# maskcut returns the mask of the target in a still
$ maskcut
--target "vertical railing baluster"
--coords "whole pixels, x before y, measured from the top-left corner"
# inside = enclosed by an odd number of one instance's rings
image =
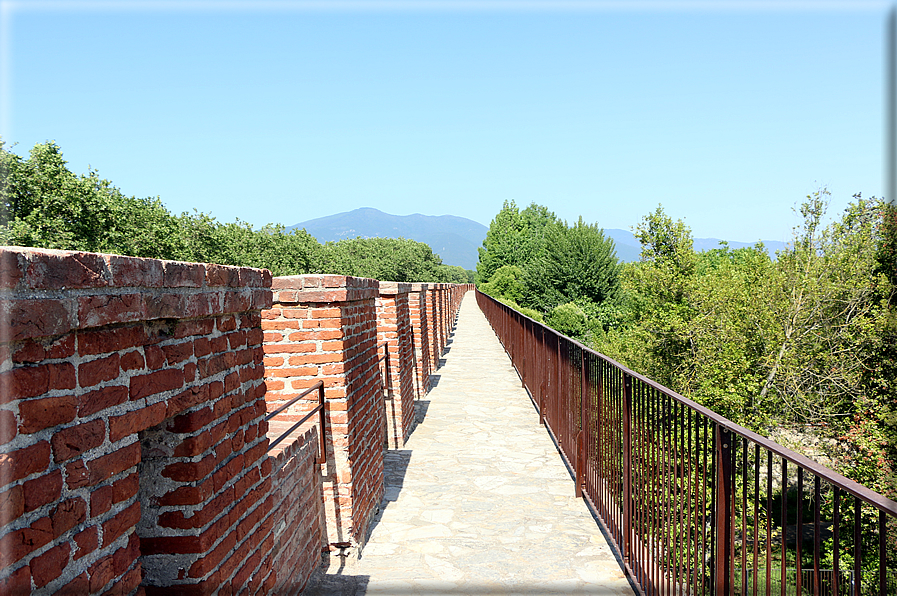
[[[630,376],[624,372],[623,380],[622,435],[623,459],[622,464],[623,486],[623,538],[621,546],[623,553],[623,560],[626,565],[630,565],[631,531],[632,512],[631,507],[631,425],[632,403],[632,382]]]
[[[732,528],[732,512],[731,507],[733,495],[732,448],[732,438],[729,430],[715,423],[716,483],[715,492],[716,525],[715,529],[716,539],[716,550],[714,559],[715,569],[715,593],[729,595],[731,590],[730,573],[732,566],[732,544],[730,539]]]

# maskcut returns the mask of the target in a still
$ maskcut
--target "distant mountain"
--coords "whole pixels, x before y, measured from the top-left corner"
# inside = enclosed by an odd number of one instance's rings
[[[641,245],[632,232],[618,229],[605,229],[604,234],[614,240],[618,260],[625,262],[633,262],[638,261],[641,250]],[[695,251],[705,251],[719,248],[722,240],[714,238],[694,238],[693,243]],[[785,248],[787,243],[779,241],[762,241],[767,252],[771,257],[775,257],[775,252]],[[757,243],[751,243],[727,241],[729,248],[734,249],[750,247]]]
[[[440,256],[444,264],[461,266],[466,269],[475,269],[478,259],[478,247],[482,246],[488,228],[477,222],[465,218],[448,215],[438,216],[429,216],[418,214],[399,216],[388,214],[373,208],[360,208],[351,211],[302,222],[288,228],[303,228],[320,242],[336,241],[356,237],[382,237],[395,238],[402,237],[426,243]]]
[[[360,208],[354,210],[298,223],[288,228],[303,228],[320,242],[325,242],[357,237],[402,237],[426,243],[440,256],[445,264],[461,266],[466,269],[475,269],[478,261],[478,250],[486,236],[488,227],[469,219],[450,215],[432,216],[417,214],[402,216],[391,215],[373,208]],[[618,260],[625,262],[639,261],[641,246],[631,231],[617,229],[605,229],[604,234],[614,240]],[[694,245],[695,250],[702,251],[718,248],[721,240],[713,238],[695,238]],[[771,257],[787,243],[776,241],[764,241],[764,245]],[[756,243],[749,243],[729,241],[728,246],[733,249],[752,246]]]

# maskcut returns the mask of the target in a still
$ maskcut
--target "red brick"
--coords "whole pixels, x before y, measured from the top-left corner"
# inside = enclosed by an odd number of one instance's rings
[[[126,500],[138,494],[139,490],[139,473],[134,473],[113,483],[113,501],[116,503]]]
[[[89,585],[90,593],[97,593],[111,581],[115,578],[112,556],[108,555],[96,561],[89,569],[90,580]]]
[[[58,589],[59,590],[55,593],[61,596],[75,596],[89,593],[89,577],[87,572],[85,571],[71,580],[64,586]]]
[[[113,555],[113,566],[117,575],[122,575],[127,571],[140,556],[140,540],[135,532],[130,537],[127,545],[117,550]]]
[[[70,300],[40,299],[25,300],[21,299],[0,300],[0,313],[8,314],[5,319],[8,323],[8,341],[18,341],[31,338],[62,335],[72,329],[74,317],[72,311],[75,307]]]
[[[0,566],[6,567],[20,560],[27,555],[38,550],[52,541],[52,527],[49,518],[45,517],[36,520],[28,527],[8,533],[0,539]]]
[[[67,464],[65,470],[66,484],[71,489],[77,489],[89,485],[89,475],[85,461],[78,459]]]
[[[151,370],[159,370],[165,365],[165,353],[160,346],[149,345],[144,348],[146,366]]]
[[[24,276],[24,273],[28,265],[27,261],[27,257],[24,251],[20,249],[16,250],[5,248],[0,251],[0,287],[8,289],[15,288]]]
[[[85,521],[87,507],[85,501],[80,498],[73,498],[62,502],[55,507],[50,515],[55,540],[77,525]]]
[[[167,261],[163,262],[164,272],[164,277],[163,286],[167,288],[180,287],[202,287],[205,276],[205,268],[201,264]]]
[[[109,485],[93,488],[90,497],[90,510],[91,518],[95,518],[104,514],[111,509],[113,498],[113,488]]]
[[[190,336],[203,336],[211,334],[214,331],[215,323],[213,319],[201,319],[199,320],[179,320],[172,334],[173,338],[182,338]],[[208,341],[204,338],[200,338],[204,341]]]
[[[97,526],[90,526],[75,535],[73,539],[78,548],[73,558],[78,559],[95,551],[99,545],[98,530]]]
[[[0,445],[5,444],[13,440],[17,434],[17,421],[14,413],[9,410],[0,410]]]
[[[132,377],[130,381],[130,399],[135,400],[163,392],[178,389],[183,385],[183,372],[176,369],[170,369],[166,370],[161,370],[150,374]]]
[[[35,586],[41,588],[59,577],[68,564],[71,550],[69,543],[63,543],[55,546],[32,560],[30,565]]]
[[[97,419],[57,431],[52,437],[51,442],[54,454],[54,461],[61,462],[68,460],[102,444],[105,440],[106,430],[103,420]]]
[[[173,365],[189,358],[193,355],[193,344],[189,341],[180,343],[164,346],[162,348],[168,364]]]
[[[2,580],[0,580],[0,596],[21,596],[31,593],[31,574],[29,565],[21,567]]]
[[[129,412],[120,416],[109,417],[109,431],[110,441],[114,443],[125,437],[159,424],[166,418],[167,407],[165,402],[158,402],[152,405]]]
[[[140,369],[144,368],[145,364],[143,356],[136,350],[132,350],[122,355],[120,364],[121,370],[126,371]]]
[[[135,526],[140,520],[140,503],[136,502],[131,505],[108,520],[102,525],[103,531],[103,543],[105,547]]]
[[[154,288],[161,287],[163,282],[163,262],[156,259],[128,257],[113,255],[103,255],[104,260],[111,275],[111,285],[118,287],[135,287]]]
[[[184,411],[209,399],[209,385],[205,385],[194,386],[167,400],[166,418],[170,418],[179,414]]]
[[[20,420],[19,431],[25,434],[29,434],[70,422],[75,418],[77,409],[75,396],[59,396],[21,401],[19,405],[19,416]]]
[[[26,340],[20,343],[12,355],[13,362],[18,363],[36,363],[46,359],[68,358],[74,354],[75,342],[74,334],[67,334],[50,342],[47,338],[42,338],[38,340]]]
[[[143,325],[132,326],[108,330],[82,331],[78,333],[78,353],[83,356],[115,352],[140,346],[149,341]]]
[[[273,380],[265,379],[265,385],[268,391],[279,391],[284,389],[285,385],[284,380]]]
[[[81,364],[78,369],[78,378],[79,386],[83,388],[91,387],[105,381],[109,381],[118,377],[120,373],[121,365],[121,359],[117,352],[107,357],[97,359],[87,362]]]
[[[200,486],[182,486],[171,491],[159,499],[159,504],[164,506],[169,505],[195,505],[203,502],[208,498],[209,494],[208,489],[203,487],[208,483],[203,482]]]
[[[197,431],[215,420],[211,408],[202,408],[202,409],[177,416],[168,424],[168,428],[173,432],[180,433],[188,433]]]
[[[50,390],[61,389],[74,389],[76,383],[74,366],[69,363],[52,363],[34,366],[19,367],[0,375],[0,386],[7,386],[9,393],[4,401],[6,403],[14,399],[23,399],[40,396]]]
[[[214,454],[209,454],[198,462],[176,462],[168,465],[161,473],[162,476],[181,482],[189,482],[199,480],[210,474],[215,464],[215,459]]]
[[[135,442],[109,454],[100,457],[90,461],[87,464],[89,471],[90,484],[94,485],[114,475],[124,471],[137,465],[140,460],[141,452],[139,442]]]
[[[95,288],[107,286],[109,282],[109,274],[102,256],[94,253],[53,251],[30,249],[28,255],[29,262],[25,279],[27,286],[36,289],[64,289]]]
[[[78,307],[78,319],[80,326],[84,328],[93,327],[99,327],[112,324],[146,320],[148,316],[145,300],[143,295],[139,293],[129,294],[102,294],[78,297],[77,301]]]
[[[237,327],[237,318],[232,315],[226,315],[217,318],[216,323],[216,327],[220,332],[224,333],[235,330]]]
[[[234,547],[236,543],[236,538],[234,533],[228,533],[215,548],[204,557],[199,559],[190,566],[189,573],[189,577],[199,578],[203,577],[213,570]]]
[[[42,441],[21,449],[0,455],[0,478],[5,483],[10,483],[47,469],[50,463],[50,444],[46,441]]]
[[[86,393],[82,395],[78,398],[78,417],[86,417],[101,411],[104,409],[123,403],[128,400],[128,388],[124,386],[109,386]]]
[[[46,475],[27,481],[22,485],[25,511],[33,511],[60,498],[62,487],[62,472],[58,469]]]
[[[23,493],[23,487],[21,485],[13,487],[6,491],[0,492],[0,526],[3,526],[20,517],[25,511],[25,501]]]

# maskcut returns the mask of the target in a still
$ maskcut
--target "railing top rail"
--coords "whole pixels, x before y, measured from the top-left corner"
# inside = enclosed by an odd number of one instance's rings
[[[546,331],[564,339],[584,351],[592,354],[637,380],[674,399],[722,427],[735,433],[771,452],[807,470],[834,485],[892,515],[897,517],[897,502],[890,499],[810,459],[729,420],[715,412],[654,381],[647,377],[632,370],[611,358],[525,315],[477,289],[476,293],[482,295]]]
[[[267,421],[288,408],[310,393],[317,390],[323,386],[323,381],[319,380],[313,385],[275,410],[269,413],[265,416],[265,420]]]

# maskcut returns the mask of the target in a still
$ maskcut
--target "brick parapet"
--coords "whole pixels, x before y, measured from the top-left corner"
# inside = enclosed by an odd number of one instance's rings
[[[416,398],[420,398],[427,394],[430,388],[431,361],[430,334],[430,326],[428,317],[427,298],[429,284],[423,283],[412,283],[409,295],[409,313],[412,330],[412,341],[413,349],[412,356],[414,376],[413,380],[414,394]]]
[[[411,397],[429,388],[430,366],[420,367],[430,349],[430,321],[446,315],[448,293],[427,313],[432,284],[379,284],[376,280],[328,275],[272,279],[266,270],[12,247],[0,254],[0,380],[0,592],[101,594],[113,588],[123,593],[296,593],[316,566],[318,548],[327,542],[362,542],[383,495],[384,399],[377,354],[378,301],[392,301],[396,331],[383,331],[390,369],[403,405],[409,399],[404,378],[416,376]],[[322,471],[316,460],[315,427],[299,433],[268,454],[266,411],[320,379],[324,380],[327,410],[327,463]],[[405,432],[410,407],[399,415]],[[407,348],[400,339],[407,327],[411,337]],[[450,286],[456,303],[460,286]],[[285,418],[301,415],[303,404]],[[330,521],[325,531],[321,510]]]
[[[267,270],[138,258],[92,253],[13,247],[3,247],[0,257],[0,341],[13,342],[60,335],[81,329],[159,319],[182,319],[259,310],[271,306],[271,276]]]
[[[376,342],[377,324],[375,300],[379,294],[379,283],[375,280],[342,276],[295,276],[274,279],[275,300],[271,309],[263,312],[267,396],[269,412],[320,380],[324,382],[326,409],[326,439],[327,461],[323,486],[328,542],[362,544],[371,518],[379,506],[383,491],[384,408]],[[312,395],[284,413],[286,417],[297,418],[313,406]]]
[[[0,559],[0,592],[99,594],[113,587],[125,595],[136,591],[141,582],[148,593],[178,589],[185,593],[201,592],[232,580],[226,570],[246,564],[239,553],[262,549],[247,533],[265,534],[262,519],[270,506],[265,434],[260,309],[270,304],[270,275],[266,271],[95,254],[10,247],[0,250],[2,310],[6,325],[0,346],[3,356],[0,378]]]
[[[392,448],[402,448],[412,429],[414,418],[414,362],[411,314],[409,304],[410,284],[391,282],[380,282],[381,292],[376,302],[377,310],[378,349],[381,354],[381,373],[383,378],[387,436],[388,446]]]

